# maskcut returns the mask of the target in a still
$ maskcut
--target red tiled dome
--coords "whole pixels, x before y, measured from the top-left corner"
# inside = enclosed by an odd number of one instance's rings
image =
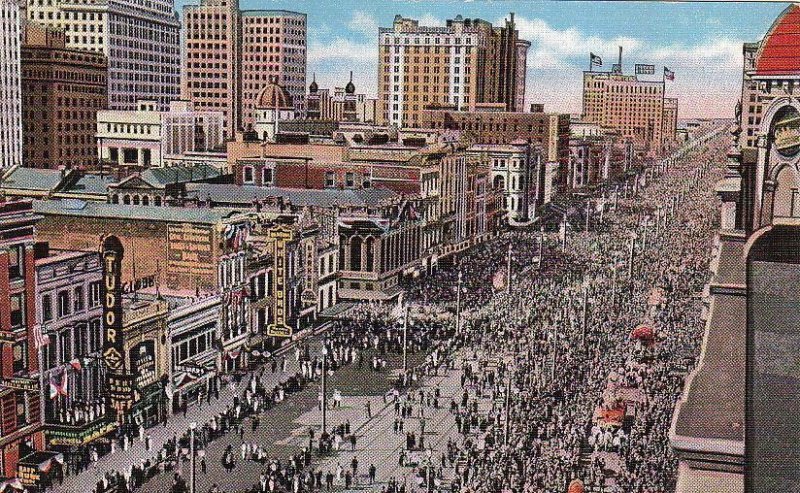
[[[800,75],[800,6],[792,4],[783,11],[773,24],[765,36],[757,53],[755,65],[757,75]]]
[[[284,87],[280,86],[273,78],[270,83],[263,87],[256,97],[254,107],[260,109],[273,109],[290,110],[294,108],[292,98]]]

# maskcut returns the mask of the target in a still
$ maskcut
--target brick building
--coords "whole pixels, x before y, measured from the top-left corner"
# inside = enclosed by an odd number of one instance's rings
[[[0,284],[0,379],[4,385],[0,386],[0,474],[8,478],[16,477],[19,460],[37,450],[43,450],[41,391],[39,381],[41,355],[34,330],[37,325],[34,238],[36,224],[42,218],[33,211],[32,201],[26,200],[0,202]]]
[[[101,53],[78,49],[67,49],[64,32],[29,22],[25,27],[21,52],[23,112],[23,156],[26,167],[55,169],[62,165],[71,168],[94,169],[97,164],[97,153],[94,135],[97,112],[108,107],[107,83],[108,69],[106,57]]]
[[[427,105],[454,105],[458,111],[473,111],[477,103],[499,103],[505,111],[521,111],[524,99],[525,69],[528,43],[518,37],[513,13],[501,28],[479,19],[465,19],[460,15],[448,21],[446,27],[434,27],[420,26],[417,20],[396,16],[391,28],[380,28],[379,39],[378,122],[403,127],[422,127],[422,112]]]

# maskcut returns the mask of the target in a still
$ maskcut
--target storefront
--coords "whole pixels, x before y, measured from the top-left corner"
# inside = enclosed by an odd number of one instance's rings
[[[45,489],[58,480],[63,477],[63,455],[57,452],[34,452],[20,459],[17,468],[17,476],[22,485],[28,488],[38,488]]]
[[[106,452],[110,442],[106,436],[116,431],[116,423],[109,422],[104,416],[92,422],[77,426],[63,425],[49,425],[45,431],[46,444],[48,448],[63,454],[65,466],[70,469],[76,465],[82,452],[82,448],[90,444],[99,447],[101,454]]]

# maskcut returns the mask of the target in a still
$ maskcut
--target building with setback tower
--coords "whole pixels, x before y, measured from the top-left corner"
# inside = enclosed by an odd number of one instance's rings
[[[472,111],[477,103],[503,103],[506,111],[521,111],[524,103],[525,70],[528,42],[518,38],[513,12],[503,27],[496,27],[484,20],[464,18],[460,15],[448,21],[445,27],[420,26],[418,20],[396,16],[392,27],[379,29],[378,123],[396,125],[400,127],[421,127],[421,113],[428,105],[454,105],[457,110]]]

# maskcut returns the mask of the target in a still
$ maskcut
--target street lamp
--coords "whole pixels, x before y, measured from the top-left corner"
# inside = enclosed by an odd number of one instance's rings
[[[189,493],[195,493],[196,489],[196,466],[195,433],[197,423],[193,421],[189,423],[190,439],[190,470]]]
[[[460,269],[458,273],[457,287],[456,310],[456,336],[460,335],[461,331],[461,292],[462,288],[463,274]]]
[[[322,353],[323,358],[322,363],[322,406],[322,435],[324,436],[327,431],[327,358],[328,352],[327,347],[323,344]]]

